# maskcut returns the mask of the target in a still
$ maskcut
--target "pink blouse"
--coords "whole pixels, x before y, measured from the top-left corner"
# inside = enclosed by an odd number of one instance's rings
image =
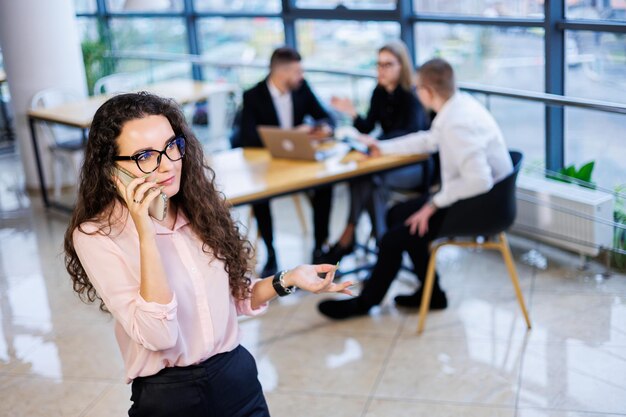
[[[76,229],[73,234],[73,240],[77,254],[91,282],[115,319],[115,333],[125,365],[127,384],[139,376],[149,376],[155,374],[165,367],[186,366],[199,363],[214,355],[233,350],[241,342],[237,315],[257,315],[265,311],[267,303],[253,311],[250,300],[236,300],[230,293],[229,280],[222,261],[202,251],[202,242],[193,231],[182,211],[178,211],[174,229],[170,230],[154,222],[157,244],[173,295],[172,301],[167,304],[145,301],[139,293],[140,283],[140,251],[137,231],[127,209],[117,204],[114,216],[125,220],[115,223],[107,236],[101,233],[89,235]],[[98,224],[89,222],[82,225],[82,229],[89,234],[99,229]]]

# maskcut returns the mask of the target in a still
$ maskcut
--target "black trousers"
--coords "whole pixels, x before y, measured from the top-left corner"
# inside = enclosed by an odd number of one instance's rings
[[[269,417],[269,413],[262,389],[257,377],[257,370],[254,358],[245,348],[239,346],[230,352],[216,355],[197,365],[167,368],[152,376],[136,378],[133,382],[131,400],[133,404],[128,413],[131,417]]]
[[[313,216],[315,243],[315,248],[320,250],[328,238],[332,195],[332,187],[326,187],[308,192],[313,208]],[[269,201],[261,203],[253,204],[253,212],[257,222],[261,236],[265,244],[269,254],[274,254],[273,239],[273,223]]]
[[[419,280],[423,280],[426,276],[427,266],[430,258],[429,245],[437,236],[446,215],[447,209],[438,209],[429,220],[428,232],[420,237],[418,233],[411,235],[408,226],[403,225],[408,217],[417,211],[427,202],[430,197],[425,195],[417,199],[398,204],[389,210],[387,217],[388,229],[379,244],[379,252],[376,264],[359,297],[359,304],[369,307],[380,304],[400,269],[402,264],[403,252],[405,251],[409,254]],[[435,289],[439,285],[436,278]]]
[[[424,170],[429,168],[428,163],[420,163],[384,173],[356,179],[350,182],[350,205],[348,221],[349,224],[357,225],[360,217],[364,210],[368,211],[372,224],[374,235],[377,241],[381,239],[387,229],[386,217],[387,209],[387,204],[390,198],[390,189],[410,190],[429,189],[424,183],[429,181],[430,174]]]

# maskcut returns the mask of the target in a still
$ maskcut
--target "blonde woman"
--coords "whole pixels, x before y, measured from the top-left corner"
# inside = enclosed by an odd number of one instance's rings
[[[406,45],[400,41],[393,41],[383,46],[378,50],[377,71],[377,85],[372,94],[370,107],[365,118],[358,114],[353,103],[347,98],[332,98],[331,105],[337,110],[351,117],[355,128],[362,133],[370,133],[379,125],[382,132],[378,139],[385,140],[430,128],[430,119],[416,96],[413,79],[413,70]],[[376,236],[381,237],[385,230],[386,188],[415,189],[423,183],[425,163],[393,171],[385,175],[351,182],[351,206],[347,225],[338,243],[334,245],[324,259],[324,262],[336,263],[344,256],[352,252],[354,245],[354,235],[359,217],[366,208],[370,208]]]

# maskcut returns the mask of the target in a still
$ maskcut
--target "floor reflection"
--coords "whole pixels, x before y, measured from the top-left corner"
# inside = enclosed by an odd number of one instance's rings
[[[496,416],[597,416],[626,413],[626,276],[618,274],[600,281],[595,278],[603,266],[592,264],[590,270],[580,272],[576,256],[512,235],[511,240],[522,287],[533,323],[533,330],[527,333],[504,265],[497,254],[448,248],[437,258],[443,286],[449,293],[449,309],[430,314],[424,335],[416,336],[417,314],[393,306],[393,295],[415,291],[416,279],[407,273],[394,283],[383,305],[368,316],[344,322],[330,322],[317,313],[316,306],[321,297],[302,293],[274,302],[265,316],[242,320],[243,343],[257,359],[259,376],[274,416]],[[122,416],[129,407],[129,388],[123,384],[123,367],[109,317],[99,312],[96,306],[84,305],[74,294],[63,266],[62,241],[68,217],[44,212],[38,198],[29,199],[16,184],[23,180],[17,164],[3,157],[0,178],[0,416]],[[309,261],[312,236],[303,236],[297,216],[282,216],[276,223],[280,267],[287,267]],[[336,187],[331,240],[341,231],[347,215],[347,187]],[[547,265],[526,264],[521,258],[532,250],[546,257]],[[275,213],[290,212],[294,201],[289,197],[273,201]],[[247,225],[248,208],[240,208],[233,214]],[[358,236],[368,238],[366,221]],[[348,264],[364,260],[362,253],[355,259],[346,259]],[[259,257],[262,262],[265,250],[260,244]],[[254,221],[248,235],[256,236]],[[309,217],[311,208],[304,204],[305,214]]]

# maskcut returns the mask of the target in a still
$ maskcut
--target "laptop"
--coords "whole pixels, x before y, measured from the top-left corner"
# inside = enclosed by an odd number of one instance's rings
[[[317,161],[323,160],[335,154],[336,150],[334,144],[322,143],[318,140],[312,139],[308,133],[293,129],[284,129],[274,126],[259,126],[258,131],[264,145],[269,151],[273,158],[281,158]]]

